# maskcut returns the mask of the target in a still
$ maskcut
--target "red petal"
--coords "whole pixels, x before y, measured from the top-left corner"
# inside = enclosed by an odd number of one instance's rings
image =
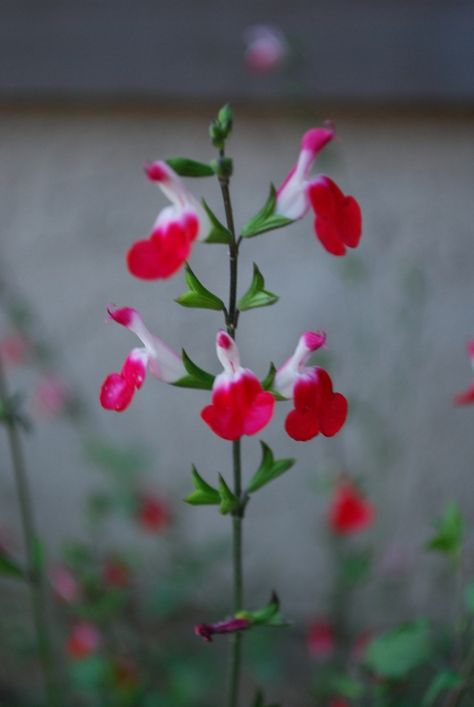
[[[304,413],[311,411],[316,411],[318,400],[318,384],[316,379],[312,376],[301,376],[294,385],[294,405],[297,411]]]
[[[241,417],[235,414],[235,411],[218,407],[215,405],[209,405],[201,411],[201,417],[209,426],[213,432],[224,439],[231,441],[239,439],[243,434],[243,427]]]
[[[359,243],[362,231],[362,216],[360,206],[353,196],[347,196],[338,213],[338,223],[340,236],[344,242],[348,247],[355,248]]]
[[[328,437],[334,436],[342,427],[346,421],[348,406],[346,398],[341,393],[335,393],[330,400],[325,406],[319,418],[322,434]]]
[[[314,230],[321,243],[328,252],[337,256],[342,256],[347,252],[344,244],[340,237],[338,229],[335,220],[323,217],[316,214],[314,221]]]
[[[191,237],[194,233],[194,223],[191,219],[188,229],[186,223],[172,222],[154,232],[148,240],[139,241],[133,244],[127,255],[127,261],[130,272],[138,278],[150,280],[170,277],[182,266],[189,256],[191,249]]]
[[[127,256],[127,265],[130,273],[136,277],[146,280],[153,280],[162,277],[162,269],[158,250],[150,239],[135,242],[128,251]]]
[[[119,373],[111,373],[103,382],[100,393],[100,402],[103,408],[119,412],[124,411],[130,404],[133,398],[135,390],[135,386],[128,380]]]
[[[253,404],[247,412],[244,421],[244,434],[251,435],[258,433],[262,429],[270,422],[274,410],[275,400],[272,394],[263,390],[262,392],[258,394]]]
[[[305,412],[301,412],[295,409],[289,413],[285,421],[285,430],[290,437],[297,441],[308,441],[319,434],[319,425],[317,417],[313,411]]]
[[[454,404],[459,405],[466,405],[474,403],[474,383],[472,383],[467,390],[461,393],[457,394],[454,398]]]

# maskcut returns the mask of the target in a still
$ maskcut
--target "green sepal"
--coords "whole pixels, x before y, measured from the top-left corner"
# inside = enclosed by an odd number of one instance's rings
[[[453,502],[448,504],[441,516],[437,521],[435,526],[436,530],[435,534],[425,547],[429,550],[436,551],[447,555],[451,557],[455,560],[459,558],[461,552],[464,533],[464,520],[456,503]]]
[[[211,232],[203,242],[211,244],[223,244],[228,245],[232,239],[232,235],[228,229],[222,224],[210,208],[204,199],[202,199],[202,203],[211,223],[212,227]]]
[[[274,213],[276,205],[276,189],[272,183],[270,187],[270,192],[266,202],[262,209],[242,228],[242,237],[248,238],[292,224],[293,220]]]
[[[271,362],[268,373],[265,377],[261,382],[261,384],[264,390],[271,392],[277,401],[283,401],[288,400],[273,388],[274,381],[277,370],[273,362]]]
[[[196,365],[189,357],[184,349],[183,349],[181,354],[183,363],[188,375],[174,382],[173,385],[178,387],[207,390],[211,390],[214,382],[214,376],[205,371]]]
[[[219,481],[218,488],[220,499],[220,512],[224,515],[232,512],[239,507],[239,500],[231,490],[227,484],[224,478],[219,473]]]
[[[253,269],[253,276],[251,284],[247,292],[243,295],[238,304],[238,310],[243,311],[254,308],[268,306],[278,302],[279,296],[265,289],[265,280],[257,265],[254,262]]]
[[[243,610],[236,613],[235,616],[238,619],[245,619],[249,621],[252,626],[260,625],[267,626],[287,626],[291,624],[281,615],[279,610],[280,606],[279,598],[276,592],[272,592],[269,603],[262,608],[254,611]]]
[[[233,111],[230,104],[226,104],[218,111],[218,120],[227,138],[229,134],[232,129],[234,116]]]
[[[9,555],[1,553],[0,556],[0,576],[6,576],[17,579],[25,579],[25,573],[18,563],[9,556]]]
[[[206,482],[198,473],[194,465],[192,467],[192,479],[195,490],[183,500],[192,505],[219,505],[221,502],[221,497],[218,491]]]
[[[199,308],[215,310],[224,310],[225,306],[221,299],[208,290],[198,279],[188,264],[186,263],[184,273],[185,281],[189,289],[188,291],[180,295],[175,301],[182,306],[192,308]]]
[[[261,441],[262,453],[262,459],[259,467],[252,478],[246,490],[249,493],[253,493],[271,481],[277,478],[292,467],[295,464],[296,460],[292,458],[287,458],[275,460],[272,450],[265,442]]]
[[[185,177],[209,177],[214,176],[214,168],[209,164],[182,157],[174,157],[166,160],[166,163],[179,175]]]

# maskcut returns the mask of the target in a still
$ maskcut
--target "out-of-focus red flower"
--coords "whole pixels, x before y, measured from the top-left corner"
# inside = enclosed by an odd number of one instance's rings
[[[468,405],[474,403],[474,380],[468,387],[465,391],[456,394],[453,401],[455,405]],[[469,341],[467,345],[468,355],[470,359],[471,365],[474,369],[474,339]]]
[[[330,623],[324,620],[316,620],[310,624],[307,635],[307,645],[310,655],[314,658],[320,660],[327,660],[333,655],[335,648],[335,636],[333,628]]]
[[[58,376],[54,374],[47,374],[42,377],[37,385],[34,399],[36,407],[42,415],[53,418],[61,413],[71,398],[71,393],[64,381]]]
[[[54,595],[60,600],[67,604],[74,604],[80,597],[80,587],[73,573],[66,567],[62,565],[57,565],[51,572],[50,577]]]
[[[196,635],[202,638],[207,642],[212,642],[212,636],[219,634],[226,634],[240,632],[247,629],[251,626],[251,622],[247,619],[243,618],[238,618],[232,617],[232,618],[212,624],[200,624],[195,626],[194,631]]]
[[[106,561],[103,572],[104,581],[108,586],[121,589],[122,588],[126,588],[130,582],[130,570],[126,563],[118,559],[110,559]]]
[[[244,36],[246,47],[244,58],[247,68],[254,73],[267,74],[279,68],[283,63],[287,55],[288,49],[288,44],[282,32],[277,28],[267,25],[255,25],[248,28],[245,32]]]
[[[84,659],[96,652],[100,644],[100,634],[98,630],[92,623],[82,622],[76,624],[72,629],[66,643],[66,651],[71,658],[78,660]]]
[[[10,365],[19,365],[23,363],[28,353],[28,344],[25,338],[18,332],[12,332],[0,340],[0,356],[5,364]]]
[[[152,533],[158,533],[164,530],[170,525],[171,519],[171,515],[169,507],[166,501],[158,496],[146,495],[139,501],[138,516],[139,521],[142,528]]]
[[[336,489],[333,497],[328,520],[330,528],[336,533],[342,535],[347,535],[362,531],[369,527],[373,523],[375,516],[375,510],[372,504],[364,498],[350,481],[343,481]]]
[[[345,698],[339,697],[332,697],[328,705],[328,707],[350,707],[350,703]]]
[[[365,652],[373,637],[373,632],[367,629],[361,632],[356,638],[352,647],[351,654],[352,660],[357,663],[363,662],[365,656]]]

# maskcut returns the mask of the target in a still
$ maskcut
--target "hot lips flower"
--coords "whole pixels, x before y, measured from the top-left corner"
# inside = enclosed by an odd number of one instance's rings
[[[349,535],[364,530],[373,523],[375,516],[375,510],[372,504],[361,495],[356,487],[349,481],[345,481],[338,486],[335,491],[330,510],[328,520],[330,528],[336,533],[340,535]]]
[[[149,238],[135,242],[128,251],[127,260],[129,271],[136,277],[147,280],[152,280],[171,277],[188,259],[194,241],[206,239],[211,230],[211,224],[203,207],[188,190],[182,180],[169,165],[160,160],[147,166],[146,171],[149,179],[157,183],[172,205],[163,209],[159,214],[154,224]]]
[[[272,418],[275,400],[272,394],[263,390],[260,382],[252,371],[241,367],[238,349],[233,339],[224,330],[217,333],[217,355],[225,371],[215,378],[212,391],[212,403],[202,410],[201,417],[207,423],[214,433],[226,440],[238,440],[244,435],[254,435],[266,426]]]
[[[311,178],[310,173],[317,155],[335,136],[334,130],[330,128],[315,128],[306,132],[302,138],[301,149],[297,163],[290,171],[277,193],[275,214],[294,220],[301,219],[312,206],[315,214],[314,225],[315,233],[326,250],[334,255],[345,255],[347,247],[355,248],[360,241],[362,226],[361,209],[353,196],[345,196],[338,186],[327,176],[321,175]]]
[[[108,313],[110,318],[132,331],[143,343],[144,347],[133,349],[126,359],[120,372],[114,372],[108,375],[102,385],[100,393],[100,404],[106,409],[118,412],[124,411],[130,404],[136,391],[142,386],[146,376],[147,367],[157,379],[167,383],[174,383],[186,375],[186,371],[179,355],[167,346],[157,337],[151,334],[145,326],[139,313],[133,308],[122,308],[108,307]]]
[[[290,437],[298,441],[308,441],[320,433],[328,437],[334,436],[344,425],[347,415],[347,400],[342,394],[333,392],[332,382],[328,373],[320,367],[308,367],[304,365],[312,353],[324,345],[327,336],[322,332],[305,332],[300,338],[295,352],[277,371],[274,382],[275,389],[285,398],[294,398],[294,408],[288,415],[285,422],[285,428]]]

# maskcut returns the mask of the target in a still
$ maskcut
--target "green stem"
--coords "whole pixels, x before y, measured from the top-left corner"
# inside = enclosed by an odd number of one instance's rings
[[[226,319],[226,325],[229,335],[235,339],[238,324],[237,293],[239,244],[236,238],[228,177],[219,177],[220,184],[226,216],[227,225],[232,237],[229,247],[229,263],[230,271],[229,294],[229,301]],[[242,527],[244,506],[240,505],[232,516],[233,572],[233,609],[235,614],[243,608],[243,578]],[[231,636],[231,645],[228,696],[228,707],[238,707],[239,699],[240,678],[242,659],[242,634],[237,632]],[[232,442],[232,452],[234,492],[237,498],[241,499],[242,492],[241,471],[241,439]],[[224,158],[224,150],[221,150],[220,157]]]
[[[32,609],[36,635],[37,649],[43,673],[48,707],[60,707],[55,674],[55,669],[47,621],[43,572],[36,559],[38,539],[35,527],[34,518],[25,465],[22,445],[17,423],[14,418],[6,421],[7,435],[19,502],[27,559],[27,576],[31,595]],[[6,379],[1,359],[0,360],[0,399],[4,407],[8,407],[8,392]]]

